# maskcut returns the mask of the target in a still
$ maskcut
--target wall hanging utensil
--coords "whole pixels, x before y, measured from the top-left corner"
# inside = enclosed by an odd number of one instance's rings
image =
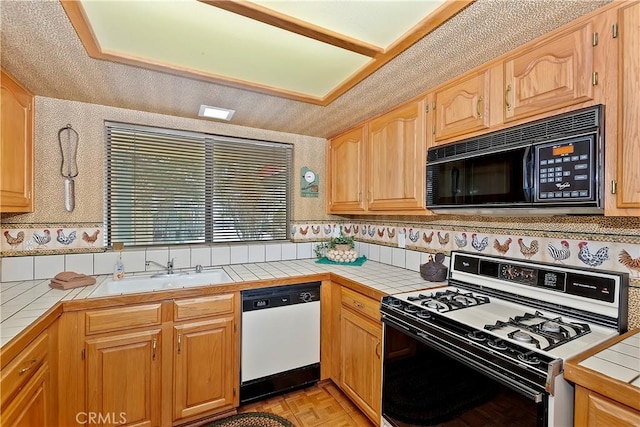
[[[73,178],[78,177],[77,156],[79,138],[78,134],[69,123],[67,126],[60,129],[58,133],[58,137],[62,159],[60,172],[64,179],[64,199],[65,209],[69,212],[73,211],[75,206],[75,183]]]

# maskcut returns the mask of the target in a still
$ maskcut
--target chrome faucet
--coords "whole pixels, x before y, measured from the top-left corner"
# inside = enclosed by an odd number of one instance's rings
[[[156,265],[160,267],[168,269],[167,270],[167,274],[171,274],[170,275],[174,273],[174,260],[172,257],[172,259],[168,261],[166,266],[152,260],[148,260],[144,263],[147,267],[152,264]]]

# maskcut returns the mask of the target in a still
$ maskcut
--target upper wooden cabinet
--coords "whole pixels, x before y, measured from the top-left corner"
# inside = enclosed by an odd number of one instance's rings
[[[640,208],[640,76],[640,2],[633,2],[625,5],[618,10],[618,58],[618,97],[617,160],[616,165],[617,169],[615,190],[616,206],[621,209]]]
[[[593,99],[593,33],[592,22],[587,22],[581,27],[552,39],[546,39],[524,50],[520,50],[514,55],[504,61],[504,122],[512,121],[583,102]]]
[[[368,209],[372,211],[425,210],[426,139],[425,134],[425,99],[406,104],[388,113],[374,119],[369,124],[367,147],[367,164],[368,188],[367,195]]]
[[[490,73],[488,68],[461,80],[457,80],[453,83],[435,91],[435,140],[438,141],[478,130],[488,129],[490,124],[489,117],[489,93]]]
[[[34,120],[33,95],[17,81],[3,70],[0,69],[1,74],[0,79],[0,189],[0,212],[33,212],[33,138]]]
[[[330,140],[327,146],[327,212],[341,214],[375,213],[425,212],[425,166],[426,162],[425,99],[415,102],[410,102]]]
[[[327,179],[328,211],[335,213],[347,213],[362,212],[366,211],[365,186],[365,173],[366,161],[365,157],[366,139],[366,133],[365,126],[360,126],[329,141],[327,147]]]

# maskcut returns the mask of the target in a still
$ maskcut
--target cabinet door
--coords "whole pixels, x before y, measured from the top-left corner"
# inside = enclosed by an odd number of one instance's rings
[[[0,212],[33,212],[32,196],[33,182],[33,95],[24,88],[3,70],[0,70],[0,121]]]
[[[592,427],[600,426],[615,427],[635,427],[640,425],[640,413],[631,408],[616,402],[580,386],[576,386],[576,397],[575,426]]]
[[[54,425],[56,423],[49,416],[50,401],[51,399],[50,391],[49,368],[47,363],[45,362],[14,398],[8,404],[3,410],[2,415],[2,425],[8,427],[25,427]]]
[[[161,330],[152,330],[90,339],[86,341],[87,385],[87,413],[91,415],[96,414],[98,424],[109,425],[142,426],[160,426],[161,382],[161,353]]]
[[[436,118],[435,139],[437,141],[464,134],[470,132],[489,128],[489,102],[488,98],[489,90],[489,70],[486,69],[461,81],[437,91],[435,95],[436,106],[435,113]]]
[[[234,317],[226,317],[200,322],[174,326],[174,379],[175,389],[174,420],[201,414],[214,412],[221,409],[234,407],[235,388],[239,377],[237,361],[238,357],[234,350]]]
[[[340,376],[341,387],[345,392],[372,421],[377,422],[380,418],[381,396],[381,341],[382,331],[381,326],[344,308],[341,311]]]
[[[364,172],[365,162],[365,141],[366,135],[364,127],[359,127],[329,141],[327,153],[327,177],[328,211],[332,213],[359,212],[366,210],[365,191],[364,186],[365,176]]]
[[[505,91],[505,121],[510,121],[526,117],[593,99],[592,75],[593,69],[592,23],[586,23],[585,25],[568,34],[544,42],[504,61]]]
[[[618,208],[640,208],[640,100],[639,96],[640,92],[640,3],[634,2],[620,9],[618,19],[620,32],[619,49],[619,54],[618,119],[617,177],[616,203]]]
[[[367,145],[368,209],[375,211],[412,210],[425,209],[426,142],[425,133],[425,99],[405,105],[382,116],[370,122]]]

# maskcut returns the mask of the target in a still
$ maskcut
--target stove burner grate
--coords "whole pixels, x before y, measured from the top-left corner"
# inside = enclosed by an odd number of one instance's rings
[[[511,332],[507,334],[508,337],[524,344],[533,345],[540,350],[540,342],[536,339],[530,334],[526,332],[520,330],[516,330]]]

